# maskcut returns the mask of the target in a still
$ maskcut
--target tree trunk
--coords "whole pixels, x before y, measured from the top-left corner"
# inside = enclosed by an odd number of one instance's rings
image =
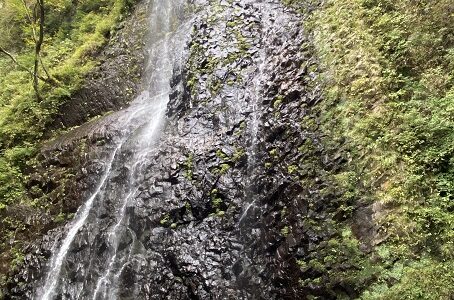
[[[36,40],[35,49],[35,55],[33,75],[33,85],[38,101],[42,101],[41,100],[39,89],[39,73],[40,53],[44,38],[44,0],[37,0],[37,4],[38,12],[37,11],[39,22],[39,32],[38,36]]]

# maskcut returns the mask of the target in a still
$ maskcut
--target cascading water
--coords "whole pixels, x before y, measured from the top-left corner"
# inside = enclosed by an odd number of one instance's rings
[[[254,76],[252,83],[253,88],[250,92],[249,98],[251,98],[252,108],[249,133],[250,137],[250,145],[248,151],[248,178],[246,194],[249,201],[240,217],[238,223],[240,227],[247,218],[250,210],[255,207],[258,197],[256,196],[257,192],[254,186],[256,182],[257,156],[259,151],[258,148],[258,141],[260,117],[261,113],[260,99],[263,92],[263,86],[266,79],[264,75],[267,61],[267,55],[266,50],[263,46],[259,51],[256,74]],[[258,7],[261,14],[262,28],[262,40],[267,35],[272,27],[272,23],[270,20],[270,9],[269,4],[259,2]]]
[[[116,122],[113,126],[118,128],[118,136],[113,139],[114,143],[113,149],[105,161],[103,174],[94,192],[76,214],[74,221],[70,224],[65,238],[56,244],[42,286],[36,289],[34,299],[117,299],[117,286],[121,273],[134,251],[140,251],[134,232],[128,226],[127,208],[138,192],[137,178],[147,164],[152,163],[147,156],[156,145],[165,122],[165,113],[170,91],[170,82],[174,70],[180,64],[190,21],[184,23],[185,0],[151,0],[152,10],[150,17],[150,37],[151,41],[148,64],[146,70],[146,89],[128,108],[115,114]],[[77,248],[81,246],[75,244],[76,235],[86,242],[92,243],[88,263],[82,267],[68,264],[68,256],[77,255]],[[76,283],[65,280],[65,275],[74,271],[83,278]],[[110,210],[111,221],[99,228],[106,218],[106,210]],[[101,258],[97,253],[92,253],[100,248],[105,248]],[[129,245],[124,245],[124,241],[129,241]]]

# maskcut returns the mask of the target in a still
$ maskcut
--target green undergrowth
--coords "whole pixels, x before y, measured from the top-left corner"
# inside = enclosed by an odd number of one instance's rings
[[[356,252],[349,261],[361,257],[359,268],[371,270],[369,274],[354,275],[355,287],[360,281],[361,299],[451,299],[454,295],[454,88],[454,12],[451,0],[427,1],[354,0],[350,1],[328,0],[319,5],[306,24],[313,37],[314,47],[320,63],[325,100],[317,107],[327,144],[341,146],[349,158],[342,171],[333,177],[354,210],[361,206],[374,204],[374,221],[379,227],[378,233],[372,237],[372,253]],[[289,0],[285,2],[307,12],[308,1]]]
[[[106,43],[119,22],[132,6],[131,0],[79,1],[54,0],[46,2],[43,50],[41,54],[42,60],[39,75],[46,79],[45,69],[52,80],[48,82],[40,81],[41,101],[37,100],[32,84],[31,75],[15,64],[6,55],[0,54],[0,209],[15,203],[27,204],[27,195],[24,188],[25,174],[28,167],[33,164],[32,158],[36,152],[37,147],[59,107],[63,103],[81,86],[87,73],[97,64],[96,56]],[[38,26],[29,22],[26,16],[26,11],[20,0],[4,0],[0,2],[3,11],[0,17],[0,46],[12,54],[22,66],[32,71],[34,56],[34,43],[32,37],[32,28]],[[25,1],[31,10],[34,2]]]

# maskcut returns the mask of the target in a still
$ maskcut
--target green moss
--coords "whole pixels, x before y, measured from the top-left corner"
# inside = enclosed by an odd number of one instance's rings
[[[298,261],[297,259],[297,264],[300,268],[300,269],[304,270],[307,269],[308,265],[304,260],[299,259]]]
[[[163,226],[165,226],[169,224],[170,220],[170,214],[166,213],[168,214],[166,214],[161,218],[160,223]]]
[[[191,213],[192,213],[192,207],[190,202],[188,200],[187,202],[186,200],[185,205],[186,212]]]
[[[232,157],[232,161],[234,162],[238,162],[245,154],[245,150],[242,148],[236,148],[234,153]]]
[[[232,28],[237,26],[239,23],[236,21],[230,21],[226,23],[227,27],[232,27]]]
[[[183,165],[184,165],[185,171],[184,170],[184,175],[188,180],[192,180],[193,179],[193,175],[194,161],[193,162],[194,157],[193,153],[191,153],[187,156],[186,160]]]
[[[297,172],[298,171],[298,167],[295,165],[289,165],[287,168],[287,170],[289,174],[293,174]]]
[[[219,167],[215,169],[214,173],[221,175],[222,175],[226,173],[227,173],[227,171],[231,168],[229,164],[225,163],[222,163]]]
[[[273,107],[275,110],[279,109],[283,101],[283,96],[279,95],[280,96],[277,96],[273,103]]]
[[[211,79],[210,82],[209,86],[209,90],[211,91],[212,96],[216,95],[220,90],[222,87],[222,82],[220,80],[216,79]]]
[[[288,210],[286,206],[284,206],[281,210],[280,215],[281,219],[283,219],[287,216],[288,212]]]
[[[220,206],[223,202],[221,198],[216,198],[216,197],[212,200],[212,204],[213,206],[216,210],[219,209]]]
[[[217,189],[213,189],[210,193],[211,201],[211,206],[214,211],[215,212],[211,214],[214,216],[222,217],[225,215],[225,211],[222,210],[223,203],[224,203],[222,199],[219,194],[219,192]]]
[[[290,230],[288,226],[286,226],[282,228],[280,232],[281,232],[281,233],[284,237],[288,236],[288,235],[290,232]]]
[[[223,160],[229,159],[228,158],[228,156],[223,152],[221,151],[223,150],[218,149],[216,152],[216,156]]]

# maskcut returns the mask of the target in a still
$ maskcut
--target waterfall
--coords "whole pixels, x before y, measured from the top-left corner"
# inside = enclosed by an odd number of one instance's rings
[[[185,0],[151,0],[149,61],[146,68],[144,92],[131,103],[130,107],[116,114],[117,118],[115,126],[120,129],[117,137],[113,139],[114,143],[110,155],[105,159],[102,176],[94,192],[78,210],[73,221],[69,225],[66,235],[61,242],[56,242],[43,283],[36,289],[34,299],[46,300],[53,299],[115,299],[117,295],[117,281],[132,252],[136,242],[133,231],[128,228],[127,208],[138,192],[137,177],[143,170],[145,164],[149,163],[148,154],[157,144],[165,123],[165,113],[170,91],[170,81],[173,75],[173,71],[181,62],[181,58],[189,30],[189,22],[183,22]],[[92,235],[99,231],[108,249],[102,258],[97,258],[96,248],[91,246],[88,269],[80,272],[85,278],[82,284],[75,285],[63,279],[71,267],[67,263],[68,258],[72,253],[76,237]],[[98,228],[101,216],[96,212],[99,207],[108,207],[113,204],[114,209],[110,212],[112,221],[106,228]],[[131,239],[127,250],[119,249],[126,233]],[[128,174],[123,177],[119,175],[125,168]],[[94,239],[93,243],[102,243]],[[94,270],[96,264],[100,265]]]

